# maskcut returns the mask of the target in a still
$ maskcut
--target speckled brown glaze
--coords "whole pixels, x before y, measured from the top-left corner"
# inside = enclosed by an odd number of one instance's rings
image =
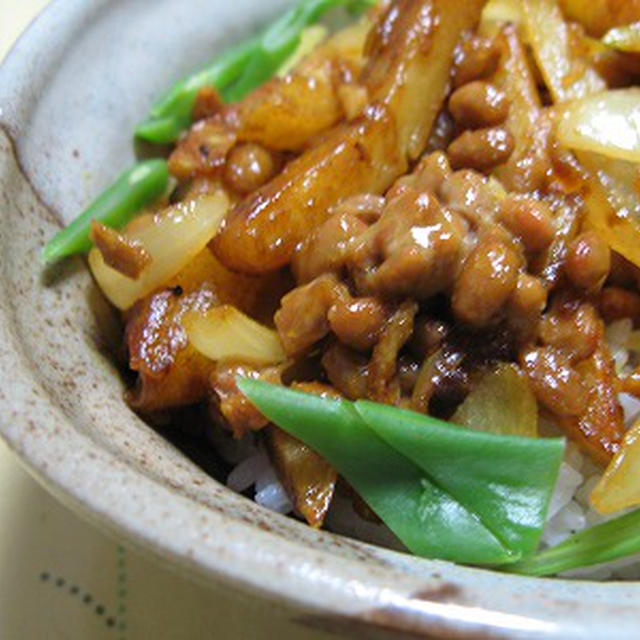
[[[526,579],[423,560],[307,528],[296,521],[270,513],[219,485],[133,414],[122,400],[123,385],[113,358],[119,330],[117,319],[96,289],[79,258],[43,271],[38,257],[44,242],[132,157],[129,131],[166,80],[209,58],[215,48],[223,46],[286,3],[237,0],[233,3],[190,0],[191,21],[179,0],[161,0],[150,13],[147,3],[124,0],[58,0],[34,23],[0,70],[0,433],[34,475],[67,504],[86,517],[195,579],[213,581],[274,603],[274,610],[303,624],[358,637],[545,637],[549,638],[632,637],[640,626],[640,586]]]

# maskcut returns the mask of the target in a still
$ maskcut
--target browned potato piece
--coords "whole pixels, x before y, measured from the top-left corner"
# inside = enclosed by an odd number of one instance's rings
[[[342,82],[349,82],[358,77],[364,64],[363,50],[367,34],[372,24],[368,21],[363,20],[339,32],[317,48],[289,74],[282,78],[274,78],[258,89],[237,105],[230,107],[228,118],[238,124],[237,134],[240,141],[256,142],[274,150],[300,152],[312,138],[336,124],[344,115],[341,101],[336,89]]]
[[[125,341],[128,348],[131,369],[138,373],[137,387],[128,400],[134,408],[143,411],[151,411],[192,404],[205,398],[209,387],[208,382],[215,363],[196,352],[190,345],[182,325],[182,317],[189,311],[204,311],[220,303],[231,304],[263,322],[271,322],[281,297],[292,284],[288,278],[278,273],[255,277],[232,273],[222,266],[208,250],[204,250],[186,267],[166,284],[166,288],[142,299],[127,312]]]
[[[312,527],[321,528],[332,499],[337,479],[337,472],[322,458],[303,443],[273,425],[267,428],[267,440],[270,456],[280,479],[294,505],[295,510],[303,516]],[[293,383],[293,389],[327,398],[339,398],[340,394],[332,387],[316,382]]]
[[[241,124],[238,133],[239,140],[245,141],[258,142],[274,150],[289,151],[300,151],[310,139],[333,126],[343,115],[342,108],[330,78],[330,68],[320,81],[298,73],[292,74],[285,79],[275,78],[260,88],[238,107],[238,118]]]
[[[492,80],[493,84],[505,93],[510,104],[510,109],[505,125],[513,138],[516,147],[506,163],[496,168],[493,173],[504,185],[507,189],[522,192],[538,189],[545,181],[549,163],[546,145],[546,131],[539,126],[542,114],[541,101],[522,41],[515,26],[507,25],[497,39],[502,50],[498,69]]]
[[[408,161],[417,157],[424,147],[436,116],[442,105],[448,85],[453,51],[463,31],[475,27],[486,0],[466,0],[457,4],[446,0],[395,0],[382,16],[368,42],[369,63],[361,80],[368,90],[371,102],[365,113],[350,124],[338,126],[314,147],[292,162],[280,175],[230,211],[219,234],[212,242],[212,249],[225,265],[233,269],[250,273],[260,273],[278,269],[288,263],[297,244],[327,218],[329,208],[349,196],[359,193],[383,193],[408,167]]]
[[[612,359],[607,347],[603,342],[590,358],[582,362],[576,367],[589,391],[589,398],[580,415],[576,417],[558,417],[559,423],[564,429],[569,437],[576,441],[590,456],[595,462],[603,466],[608,464],[621,445],[625,431],[623,411],[618,400],[618,395],[621,390]]]
[[[611,28],[640,20],[640,0],[560,0],[560,4],[566,17],[582,24],[589,33],[596,36],[601,36]]]
[[[321,528],[334,493],[337,473],[328,463],[306,445],[275,426],[268,426],[267,432],[270,457],[283,484],[294,505],[295,511],[302,515],[311,527]]]
[[[274,273],[259,277],[240,274],[229,271],[208,250],[204,250],[184,269],[167,283],[168,288],[180,287],[184,292],[191,292],[205,283],[209,284],[216,295],[216,300],[220,303],[232,305],[264,324],[273,325],[273,316],[279,305],[281,297],[295,285],[287,273]]]
[[[598,464],[606,466],[619,448],[625,433],[623,412],[617,396],[622,389],[611,355],[604,339],[604,323],[596,319],[594,329],[597,333],[595,347],[587,357],[577,362],[571,361],[580,355],[574,343],[581,339],[575,336],[561,336],[561,327],[552,338],[556,341],[565,341],[564,349],[550,346],[536,348],[526,347],[520,353],[520,363],[540,404],[550,412],[555,422],[564,429],[568,437],[577,442],[584,451]],[[583,340],[590,342],[595,338],[588,334]],[[588,349],[590,345],[586,344],[581,349]]]
[[[462,0],[458,3],[447,0],[395,0],[374,26],[367,44],[368,63],[363,78],[373,104],[382,103],[389,107],[397,125],[399,152],[413,160],[419,157],[424,148],[436,118],[442,107],[449,86],[454,50],[464,32],[476,27],[486,0]]]
[[[193,404],[206,397],[209,376],[215,364],[199,354],[189,345],[181,321],[184,314],[193,309],[205,309],[215,304],[215,297],[210,289],[205,287],[188,295],[178,289],[166,289],[142,299],[129,310],[125,334],[125,340],[129,353],[129,365],[138,375],[137,385],[129,395],[128,401],[134,409],[147,412]]]

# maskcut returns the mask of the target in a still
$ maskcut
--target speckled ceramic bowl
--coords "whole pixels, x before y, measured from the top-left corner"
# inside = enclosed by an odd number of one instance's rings
[[[520,578],[421,560],[307,528],[293,520],[268,512],[219,485],[131,412],[122,400],[123,385],[110,355],[118,330],[114,315],[96,289],[80,259],[43,272],[39,259],[42,244],[121,168],[132,160],[131,130],[153,96],[169,82],[277,11],[284,1],[219,0],[58,0],[33,24],[0,69],[0,432],[37,478],[73,509],[188,573],[273,602],[279,611],[303,624],[365,637],[420,635],[432,637],[632,637],[640,627],[640,584],[599,584]]]

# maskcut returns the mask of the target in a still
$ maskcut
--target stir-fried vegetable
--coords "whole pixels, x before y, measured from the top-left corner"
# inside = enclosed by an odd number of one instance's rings
[[[636,0],[586,0],[560,0],[561,6],[566,17],[583,25],[588,32],[594,35],[599,36],[614,27],[631,23],[640,20],[640,2]]]
[[[620,171],[615,175],[605,170],[611,166],[609,162],[603,163],[602,159],[594,154],[581,154],[581,162],[591,170],[591,175],[585,176],[585,186],[583,194],[589,224],[596,230],[611,248],[636,265],[640,265],[640,245],[638,241],[640,234],[640,228],[634,217],[637,210],[637,202],[633,202],[631,184],[621,178]],[[635,166],[619,167],[635,174]],[[622,161],[615,161],[618,165]]]
[[[167,164],[164,160],[157,159],[143,162],[126,171],[106,190],[71,224],[56,235],[45,247],[42,255],[45,262],[50,263],[73,254],[85,252],[91,248],[89,233],[91,220],[97,220],[113,227],[119,227],[129,221],[133,215],[146,206],[151,204],[164,194],[167,188],[169,176]]]
[[[222,305],[211,309],[204,313],[192,313],[185,316],[183,323],[190,342],[195,349],[211,360],[233,359],[261,365],[276,364],[285,360],[286,356],[277,332],[262,325],[247,316],[231,305]]]
[[[564,450],[563,440],[523,438],[491,435],[454,426],[423,415],[369,402],[350,402],[317,397],[245,378],[237,383],[240,388],[265,416],[318,452],[339,471],[406,546],[416,554],[477,564],[500,564],[512,561],[535,550],[544,523],[547,508]]]
[[[535,438],[538,434],[538,412],[536,399],[523,375],[512,365],[504,364],[485,375],[456,411],[451,420],[453,423],[473,429],[501,435],[515,435]]]
[[[518,0],[490,0],[485,7],[482,15],[481,28],[483,32],[489,35],[494,36],[504,24],[509,24],[520,25],[523,19],[522,10],[522,6]]]
[[[173,141],[191,124],[193,108],[198,91],[204,87],[215,87],[226,102],[238,101],[273,75],[297,49],[304,28],[320,19],[327,11],[344,5],[350,11],[359,12],[375,4],[375,0],[306,0],[286,12],[260,35],[231,49],[215,60],[205,69],[179,82],[164,96],[151,107],[149,119],[136,128],[136,136],[161,145]]]
[[[338,474],[328,463],[306,445],[275,426],[269,426],[267,432],[267,446],[274,466],[291,500],[295,510],[303,516],[310,526],[318,528],[322,525],[333,498]]]
[[[93,249],[89,255],[89,265],[96,280],[104,293],[115,306],[124,310],[174,276],[205,248],[218,229],[228,209],[228,199],[222,191],[185,204],[176,205],[158,215],[147,225],[126,235],[140,245],[150,257],[150,264],[145,268],[137,279],[129,278],[106,264],[99,249]]]
[[[258,39],[255,50],[236,82],[226,91],[224,96],[227,101],[234,102],[241,99],[253,89],[259,86],[275,73],[281,65],[296,49],[300,42],[300,35],[304,28],[320,19],[328,10],[341,6],[345,6],[352,11],[360,11],[374,5],[376,0],[306,0],[285,14],[266,30],[262,36]]]
[[[534,576],[542,576],[551,575],[575,569],[597,565],[640,552],[640,509],[577,533],[565,541],[530,558],[526,558],[506,568],[506,571]]]
[[[578,59],[572,52],[569,27],[564,20],[557,0],[522,0],[527,35],[537,62],[546,84],[552,94],[555,101],[560,102],[582,97],[589,94],[606,89],[606,83],[589,65]]]
[[[300,35],[300,41],[298,46],[291,56],[282,63],[275,74],[278,77],[284,77],[292,70],[323,41],[327,38],[329,31],[326,26],[319,24],[306,28]]]
[[[614,158],[636,162],[640,162],[640,88],[628,88],[597,93],[569,103],[563,111],[558,127],[557,134],[558,139],[564,146],[575,150],[596,152]]]
[[[618,159],[608,155],[585,151],[579,151],[580,164],[599,182],[604,195],[617,215],[619,221],[625,219],[630,222],[632,227],[636,224],[636,220],[640,221],[640,200],[638,196],[637,185],[638,165],[634,162]],[[633,244],[636,234],[640,233],[640,227],[630,230],[629,244]],[[639,264],[639,258],[629,257],[632,262]],[[618,250],[613,244],[612,247],[626,256],[626,252]],[[612,218],[610,226],[614,226]],[[591,211],[589,216],[593,218]]]
[[[508,161],[494,170],[495,177],[508,189],[519,191],[530,181],[528,168],[532,163],[532,158],[544,154],[544,136],[539,135],[542,116],[542,108],[534,76],[533,76],[525,47],[518,30],[511,25],[507,25],[502,30],[500,36],[504,50],[493,82],[509,97],[510,107],[506,125],[514,140],[514,150]]]
[[[602,42],[608,46],[617,50],[627,52],[640,53],[640,21],[620,27],[615,27],[608,31],[602,39]]]
[[[285,431],[307,443],[334,466],[356,490],[383,521],[414,554],[480,564],[499,564],[517,559],[519,555],[510,551],[467,510],[427,479],[423,471],[370,431],[351,403],[312,396],[243,379],[237,385],[263,413]]]
[[[198,93],[202,88],[210,86],[221,89],[236,80],[254,53],[257,45],[257,39],[251,39],[228,50],[215,60],[205,69],[196,73],[174,85],[170,91],[152,105],[148,119],[137,126],[135,130],[135,136],[157,144],[164,144],[174,141],[191,124],[193,107]]]
[[[595,508],[602,513],[611,513],[640,505],[640,422],[636,422],[634,426],[627,432],[623,445],[609,466],[592,493],[590,499]]]

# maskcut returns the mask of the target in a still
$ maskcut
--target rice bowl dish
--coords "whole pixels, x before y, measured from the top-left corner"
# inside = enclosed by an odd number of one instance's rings
[[[609,512],[631,523],[634,513],[619,514],[639,501],[631,471],[635,454],[634,315],[640,305],[635,283],[634,222],[634,26],[610,7],[609,29],[599,42],[587,15],[570,3],[467,2],[460,12],[430,2],[344,3],[365,16],[332,34],[313,23],[334,4],[320,0],[299,4],[255,39],[239,44],[205,70],[178,84],[155,104],[135,135],[154,144],[178,143],[168,159],[147,160],[123,174],[79,219],[44,247],[47,262],[90,249],[89,265],[104,294],[122,313],[129,367],[138,376],[127,398],[131,406],[153,422],[187,406],[233,468],[226,483],[237,491],[253,490],[257,503],[283,513],[296,512],[315,528],[323,525],[335,495],[351,496],[355,512],[329,518],[338,532],[359,516],[374,523],[365,528],[420,555],[477,564],[506,565],[540,576],[585,564],[568,558],[547,566],[530,555],[552,558],[570,533],[589,548],[600,533],[615,534]],[[406,483],[407,503],[401,510],[381,488],[358,458],[358,439]],[[504,460],[474,476],[456,461],[456,447],[492,451]],[[598,577],[634,576],[634,556],[613,550],[586,562],[593,566],[623,556],[611,566],[595,569]],[[537,460],[539,477],[523,480],[514,469],[525,444]],[[320,420],[324,410],[335,431],[318,437],[293,421]],[[351,454],[335,451],[331,438],[353,438]],[[625,120],[629,136],[611,135],[610,127]],[[558,436],[566,434],[576,442],[565,449]],[[293,389],[274,400],[278,384]],[[304,394],[325,399],[305,406]],[[542,38],[542,27],[552,28],[555,38]],[[390,431],[388,423],[397,418],[404,425]]]
[[[217,449],[228,461],[225,471],[216,476],[225,482],[230,468],[238,465],[245,457],[248,461],[236,471],[229,479],[239,491],[251,498],[256,494],[261,494],[259,499],[275,507],[280,503],[280,509],[288,508],[286,502],[291,500],[281,481],[279,489],[270,471],[265,470],[259,487],[246,488],[246,483],[256,479],[262,472],[258,469],[253,469],[248,459],[255,455],[259,464],[266,468],[264,443],[260,443],[264,434],[257,437],[251,434],[240,446],[224,430],[214,429],[207,436],[213,443],[212,450]],[[357,538],[379,543],[386,546],[397,547],[399,542],[384,526],[360,517],[352,508],[353,494],[341,488],[335,496],[324,525],[325,529],[332,531],[341,531]],[[578,493],[578,504],[587,504],[587,498],[596,483],[592,476],[602,473],[602,468],[592,464],[583,456],[579,463],[575,448],[572,444],[568,449],[565,458],[565,463],[577,469],[582,478],[578,477],[563,466],[560,472],[560,478],[556,489],[557,503],[550,506],[549,513],[553,512],[559,504],[567,502],[567,495],[576,494],[575,484],[588,482]],[[616,365],[632,370],[635,365],[633,358],[634,340],[632,327],[630,332],[628,321],[611,319],[612,326],[607,331],[607,342]],[[568,534],[572,531],[580,528],[585,521],[585,514],[588,514],[587,526],[597,522],[595,513],[585,508],[575,509],[575,499],[563,517],[551,518],[557,524],[556,535],[549,527],[542,535],[541,548],[546,545],[553,547],[559,540],[559,536]],[[181,425],[192,431],[191,418],[178,415],[174,420],[174,428],[166,428],[167,412],[160,411],[155,414],[144,418],[155,424],[162,434],[168,434],[172,439],[179,432],[174,429]],[[540,435],[555,437],[562,437],[564,433],[549,425],[546,421],[539,421],[538,427]],[[631,568],[617,568],[615,577],[630,578]],[[262,522],[262,516],[246,501],[250,516],[257,521]],[[635,410],[631,402],[627,408],[625,401],[621,403],[628,418],[633,418]],[[204,60],[192,56],[190,66],[194,69]],[[612,574],[590,569],[596,572],[596,577],[609,579]],[[221,50],[237,41],[242,41],[241,37],[227,39],[225,46]],[[576,593],[587,594],[581,588],[583,582],[575,582]],[[566,478],[566,490],[562,498],[560,488],[563,484],[563,478]],[[118,366],[124,370],[128,367],[126,361],[120,360]],[[124,166],[122,161],[108,163],[113,167]],[[135,442],[135,428],[130,437],[122,436],[130,441]],[[44,240],[54,235],[50,225]],[[611,336],[617,326],[622,337]],[[202,447],[203,440],[197,436],[193,441]],[[135,380],[132,376],[125,378],[130,386]],[[146,521],[146,516],[141,510],[140,521]],[[604,584],[600,593],[604,594],[609,593]],[[474,579],[482,581],[482,571]],[[175,77],[186,71],[189,67],[184,67]],[[175,477],[176,484],[181,481],[178,473]],[[156,87],[162,88],[163,84],[159,79]],[[144,104],[139,110],[138,117],[143,113]],[[144,100],[149,100],[154,95],[150,93]],[[94,187],[92,191],[94,195],[100,190]],[[301,529],[297,524],[293,522],[294,528]],[[632,561],[631,557],[619,562]],[[67,215],[68,220],[73,212],[69,211]],[[82,207],[75,205],[75,212]],[[622,396],[624,400],[628,400],[630,396]],[[105,183],[110,177],[105,174]],[[211,490],[211,495],[215,496],[215,490]],[[88,198],[78,204],[86,203]],[[261,324],[270,324],[263,320]],[[280,522],[276,519],[268,522]],[[627,363],[623,361],[629,356]],[[407,564],[411,561],[407,556]],[[310,536],[316,535],[311,531]]]

